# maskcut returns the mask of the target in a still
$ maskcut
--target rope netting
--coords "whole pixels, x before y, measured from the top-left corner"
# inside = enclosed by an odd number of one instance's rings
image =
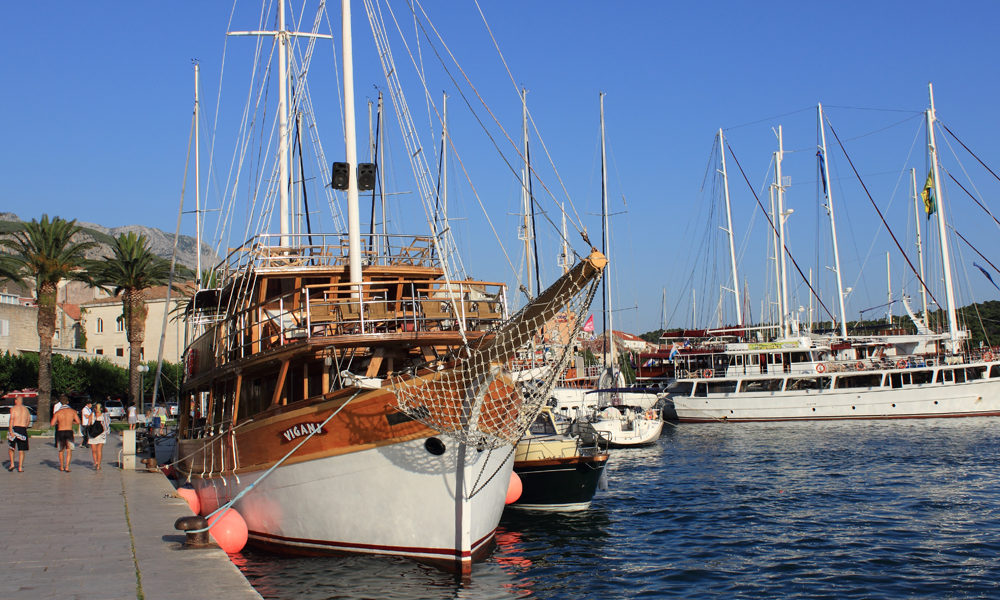
[[[463,443],[481,448],[496,448],[515,443],[535,418],[548,397],[556,380],[566,369],[574,350],[572,341],[576,339],[596,291],[607,260],[600,252],[594,251],[510,319],[473,344],[467,356],[458,359],[451,365],[426,374],[390,378],[389,385],[396,397],[396,407],[412,418]],[[550,345],[543,367],[522,371],[517,365],[532,343],[552,339],[551,330],[557,330],[560,343]]]

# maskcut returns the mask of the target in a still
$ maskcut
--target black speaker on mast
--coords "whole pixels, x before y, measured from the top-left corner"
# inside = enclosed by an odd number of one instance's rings
[[[375,185],[375,165],[372,163],[359,163],[357,167],[357,181],[359,191],[369,191],[374,189]]]
[[[331,185],[333,189],[343,190],[347,190],[349,186],[349,177],[350,175],[349,164],[345,162],[334,162],[331,167],[332,175],[332,180]]]

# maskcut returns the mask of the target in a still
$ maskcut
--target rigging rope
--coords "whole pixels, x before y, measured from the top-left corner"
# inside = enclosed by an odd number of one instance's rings
[[[732,157],[745,181],[753,194],[758,206],[765,217],[773,232],[777,235],[777,230],[772,219],[763,206],[756,192],[750,183],[742,167],[730,145],[727,140],[726,145]],[[785,244],[783,250],[791,261],[798,273],[817,301],[830,317],[832,321],[836,321],[836,318],[822,300],[799,266]]]
[[[880,218],[890,236],[913,273],[933,301],[937,304],[936,299],[920,275],[889,226],[884,216],[878,207],[861,177],[830,121],[826,119],[827,124],[829,125],[832,132],[854,173]]]

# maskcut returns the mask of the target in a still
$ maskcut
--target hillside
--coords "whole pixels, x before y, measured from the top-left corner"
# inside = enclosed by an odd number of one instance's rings
[[[88,253],[88,258],[97,259],[109,254],[108,246],[112,243],[113,238],[122,233],[133,232],[144,235],[149,239],[151,248],[154,253],[169,260],[172,254],[174,234],[157,229],[140,225],[130,225],[113,228],[108,228],[97,224],[78,222],[77,224],[83,228],[83,235],[101,245]],[[192,236],[180,235],[178,242],[178,252],[177,259],[179,263],[193,270],[196,265],[196,241]],[[21,219],[13,212],[0,213],[0,233],[10,232],[19,226]],[[209,246],[202,243],[202,261],[203,269],[214,265],[220,260]]]

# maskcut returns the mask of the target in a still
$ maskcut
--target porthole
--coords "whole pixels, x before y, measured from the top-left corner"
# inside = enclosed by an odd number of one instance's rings
[[[426,440],[424,445],[426,450],[433,455],[438,456],[443,455],[446,450],[445,444],[438,437],[431,437]]]

